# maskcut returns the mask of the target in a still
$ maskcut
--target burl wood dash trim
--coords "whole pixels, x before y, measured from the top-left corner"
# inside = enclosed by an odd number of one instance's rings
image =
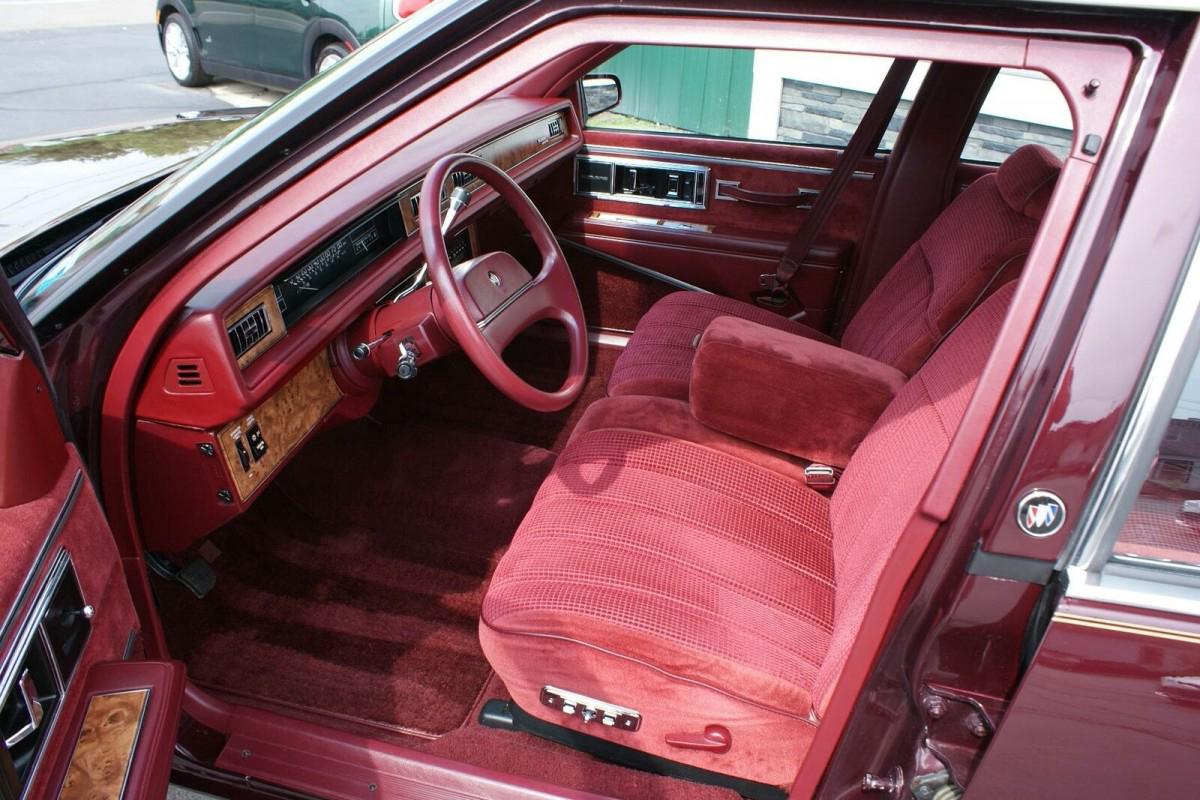
[[[231,327],[242,318],[260,305],[264,307],[270,329],[269,333],[237,359],[239,367],[243,369],[285,335],[286,329],[274,290],[274,286],[267,286],[225,318],[226,328]]]
[[[474,155],[503,169],[509,171],[567,138],[569,124],[566,112],[557,111],[521,127],[470,151]],[[407,234],[411,236],[418,231],[418,220],[412,205],[412,199],[420,194],[422,182],[417,182],[403,191],[399,199],[400,208]],[[473,192],[483,184],[477,177],[465,185],[466,190]],[[453,188],[452,181],[447,178],[446,197]],[[448,205],[448,199],[443,202],[443,212]]]
[[[58,800],[107,800],[120,798],[127,780],[143,718],[150,694],[150,688],[94,696],[90,699],[65,779]]]
[[[326,353],[322,352],[252,413],[226,425],[217,434],[218,443],[240,499],[244,501],[253,494],[287,457],[313,430],[342,397],[331,371]],[[268,448],[261,460],[254,460],[247,435],[256,424],[261,431]],[[249,469],[244,469],[237,450],[238,440],[246,449],[249,460]]]

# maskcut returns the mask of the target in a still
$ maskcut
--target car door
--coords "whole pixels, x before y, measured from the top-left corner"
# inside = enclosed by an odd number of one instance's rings
[[[255,28],[255,9],[252,0],[195,0],[193,18],[204,60],[253,70],[258,67],[258,47]]]
[[[0,285],[0,529],[0,777],[0,796],[8,800],[48,797],[163,797],[167,787],[185,676],[178,662],[152,662],[138,659],[140,628],[123,570],[140,568],[140,558],[123,563],[79,452],[64,433],[37,346],[8,284]]]
[[[312,21],[321,15],[321,4],[307,0],[256,0],[255,20],[259,58],[258,68],[267,73],[303,80],[309,77],[313,54],[306,51],[306,35]]]
[[[697,288],[748,302],[761,287],[761,275],[772,273],[892,66],[892,59],[851,55],[720,48],[632,46],[617,53],[590,72],[619,80],[619,103],[598,113],[592,85],[603,81],[584,79],[585,148],[574,164],[572,212],[559,223],[591,323],[600,327],[628,330],[657,296],[677,288]],[[896,132],[925,72],[922,65],[914,74],[878,151],[868,155],[856,169],[793,284],[806,309],[805,323],[826,331],[832,321],[839,285],[860,245]]]

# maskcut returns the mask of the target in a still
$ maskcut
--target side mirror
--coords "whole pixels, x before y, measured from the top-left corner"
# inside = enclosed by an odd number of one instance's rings
[[[581,79],[582,94],[585,116],[591,117],[618,106],[622,96],[620,79],[616,75],[610,74],[588,74]]]

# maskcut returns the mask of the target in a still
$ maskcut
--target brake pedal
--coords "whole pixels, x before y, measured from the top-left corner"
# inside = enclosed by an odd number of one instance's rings
[[[217,578],[215,572],[207,561],[200,557],[195,557],[183,566],[176,575],[176,581],[186,587],[198,598],[202,598],[215,587]]]
[[[147,564],[153,572],[165,580],[184,586],[198,598],[202,599],[216,586],[216,574],[206,559],[201,556],[194,557],[181,567],[177,567],[161,554],[146,552],[145,556]]]

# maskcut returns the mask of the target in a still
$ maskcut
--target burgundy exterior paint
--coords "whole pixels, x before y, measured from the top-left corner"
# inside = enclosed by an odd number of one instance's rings
[[[943,681],[1003,701],[1015,685],[1003,681],[1021,675],[1010,646],[1007,657],[988,662],[987,674],[964,671],[960,646],[994,654],[995,648],[979,649],[996,637],[1017,641],[1027,627],[1019,609],[1032,607],[1034,585],[983,576],[960,586],[969,557],[982,533],[986,548],[1003,531],[1024,548],[1017,553],[1036,554],[1045,544],[1015,532],[1015,500],[1030,486],[1043,484],[1019,477],[1022,466],[1040,461],[1053,489],[1066,499],[1069,525],[1078,515],[1146,361],[1200,217],[1200,203],[1194,193],[1170,177],[1187,153],[1198,110],[1193,98],[1169,97],[1179,78],[1179,52],[1191,39],[1185,35],[1164,57],[1161,72],[1140,88],[1149,96],[1144,118],[1160,118],[1170,98],[1173,119],[1181,124],[1157,131],[1125,129],[1129,149],[1121,160],[1107,162],[1097,174],[1093,194],[1107,201],[1084,208],[1073,236],[1086,247],[1073,248],[1062,264],[998,415],[992,438],[985,446],[942,534],[942,549],[931,558],[928,570],[917,570],[899,622],[860,698],[824,786],[833,793],[858,791],[851,787],[867,768],[881,773],[900,763],[912,777],[905,736],[914,737],[929,720],[920,707],[919,687],[927,681]],[[1060,437],[1054,443],[1039,440],[1028,462],[1030,427],[1024,420],[1064,412],[1072,399],[1100,398],[1108,411],[1101,415],[1077,411],[1069,428],[1061,421],[1047,426]],[[988,607],[1011,609],[1004,619],[980,626],[970,603],[972,583],[992,595]],[[1009,768],[1034,755],[1016,742]],[[1065,530],[1051,537],[1055,556],[1070,536]],[[1105,387],[1080,394],[1074,382],[1085,380]],[[1139,188],[1128,198],[1114,188],[1135,180]],[[1062,334],[1074,330],[1073,315],[1083,316],[1075,342]],[[1164,202],[1181,211],[1164,226]],[[1047,386],[1043,375],[1065,375],[1060,386]],[[1158,134],[1154,150],[1145,155],[1153,132]],[[935,485],[928,500],[936,504],[939,488]],[[1147,274],[1148,264],[1162,265],[1157,273]],[[948,499],[955,490],[952,483],[943,490]]]
[[[1140,613],[1100,604],[1065,601],[1059,606],[1034,663],[1013,701],[1011,710],[977,772],[967,796],[971,800],[1019,797],[1112,797],[1171,798],[1187,794],[1200,778],[1200,694],[1194,683],[1200,672],[1200,623],[1193,617],[1180,617],[1151,612]]]

